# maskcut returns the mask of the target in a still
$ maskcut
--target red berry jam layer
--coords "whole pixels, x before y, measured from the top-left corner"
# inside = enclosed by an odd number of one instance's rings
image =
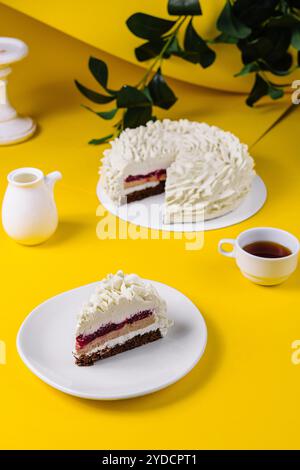
[[[76,348],[77,350],[82,348],[92,341],[97,338],[105,335],[113,331],[119,330],[126,325],[131,324],[137,321],[145,319],[153,314],[153,310],[146,310],[137,313],[120,323],[109,323],[101,327],[93,333],[88,335],[82,335],[77,336],[76,341]]]
[[[153,177],[159,180],[162,178],[160,177],[166,176],[166,171],[165,169],[161,169],[149,173],[145,175],[140,174],[138,175],[129,175],[125,180],[126,184],[127,183],[135,181],[142,180],[150,178],[154,178]]]

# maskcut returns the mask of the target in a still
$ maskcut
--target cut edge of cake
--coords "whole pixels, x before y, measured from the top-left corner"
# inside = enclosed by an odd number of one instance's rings
[[[73,353],[77,365],[84,366],[92,365],[97,361],[143,345],[164,337],[173,323],[168,318],[166,312],[166,303],[159,295],[156,289],[149,281],[145,281],[135,274],[126,275],[121,270],[114,274],[110,274],[98,284],[88,303],[84,305],[78,317],[76,332],[75,347]]]

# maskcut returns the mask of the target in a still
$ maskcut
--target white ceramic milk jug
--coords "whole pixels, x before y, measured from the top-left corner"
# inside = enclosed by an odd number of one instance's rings
[[[61,172],[56,171],[45,176],[41,170],[34,168],[21,168],[11,172],[8,176],[8,186],[4,198],[2,208],[2,221],[4,229],[9,236],[21,244],[30,245],[35,245],[41,243],[49,238],[56,230],[58,223],[58,216],[53,192],[55,182],[62,178]]]

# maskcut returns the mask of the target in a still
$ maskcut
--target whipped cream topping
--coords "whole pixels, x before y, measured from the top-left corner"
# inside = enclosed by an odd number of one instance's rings
[[[216,217],[230,211],[237,207],[245,195],[249,192],[254,174],[254,163],[248,152],[248,147],[240,142],[237,137],[214,126],[210,126],[205,123],[192,122],[186,119],[175,121],[166,119],[162,121],[148,122],[146,126],[141,126],[135,129],[125,129],[118,138],[111,142],[111,148],[105,151],[102,168],[102,183],[111,199],[117,204],[121,204],[125,196],[124,179],[130,175],[149,173],[158,169],[167,169],[165,216],[165,223],[173,223],[173,218],[183,213],[183,222],[188,221],[196,215],[202,213],[205,219]],[[188,209],[183,210],[183,206],[188,206]]]
[[[253,177],[255,173],[253,169],[254,165],[253,159],[249,156],[247,146],[242,144],[233,134],[221,130],[213,126],[201,130],[201,139],[196,136],[191,139],[187,148],[180,150],[175,160],[167,171],[164,219],[165,223],[182,222],[194,222],[211,219],[222,215],[236,208],[251,189]]]
[[[115,275],[110,274],[98,284],[88,303],[84,305],[79,315],[76,331],[76,336],[81,334],[86,335],[92,333],[102,326],[108,323],[119,323],[130,316],[140,311],[147,310],[153,310],[156,322],[164,336],[167,332],[167,330],[171,324],[166,315],[166,302],[161,298],[152,284],[143,280],[135,274],[125,274],[119,270]]]

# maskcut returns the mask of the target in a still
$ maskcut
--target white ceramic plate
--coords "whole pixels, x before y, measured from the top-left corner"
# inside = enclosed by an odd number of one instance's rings
[[[24,321],[19,331],[17,339],[17,349],[22,359],[29,369],[46,383],[63,392],[82,398],[107,400],[131,398],[151,393],[169,386],[187,374],[197,363],[203,354],[206,346],[207,332],[205,321],[197,308],[185,295],[173,288],[158,282],[151,281],[167,303],[169,316],[176,322],[165,338],[149,344],[98,362],[92,367],[80,367],[75,365],[72,353],[77,313],[95,288],[96,283],[91,284],[63,293],[48,300],[36,308]]]
[[[104,207],[111,213],[121,219],[139,226],[145,227],[156,230],[172,231],[177,232],[199,232],[218,229],[230,226],[241,222],[249,218],[259,211],[263,206],[267,197],[267,192],[266,187],[262,179],[257,174],[254,179],[251,191],[237,209],[223,216],[203,222],[198,223],[174,224],[168,225],[163,223],[163,212],[164,194],[150,197],[142,200],[118,207],[113,203],[103,188],[100,178],[97,187],[97,194],[98,198]]]

